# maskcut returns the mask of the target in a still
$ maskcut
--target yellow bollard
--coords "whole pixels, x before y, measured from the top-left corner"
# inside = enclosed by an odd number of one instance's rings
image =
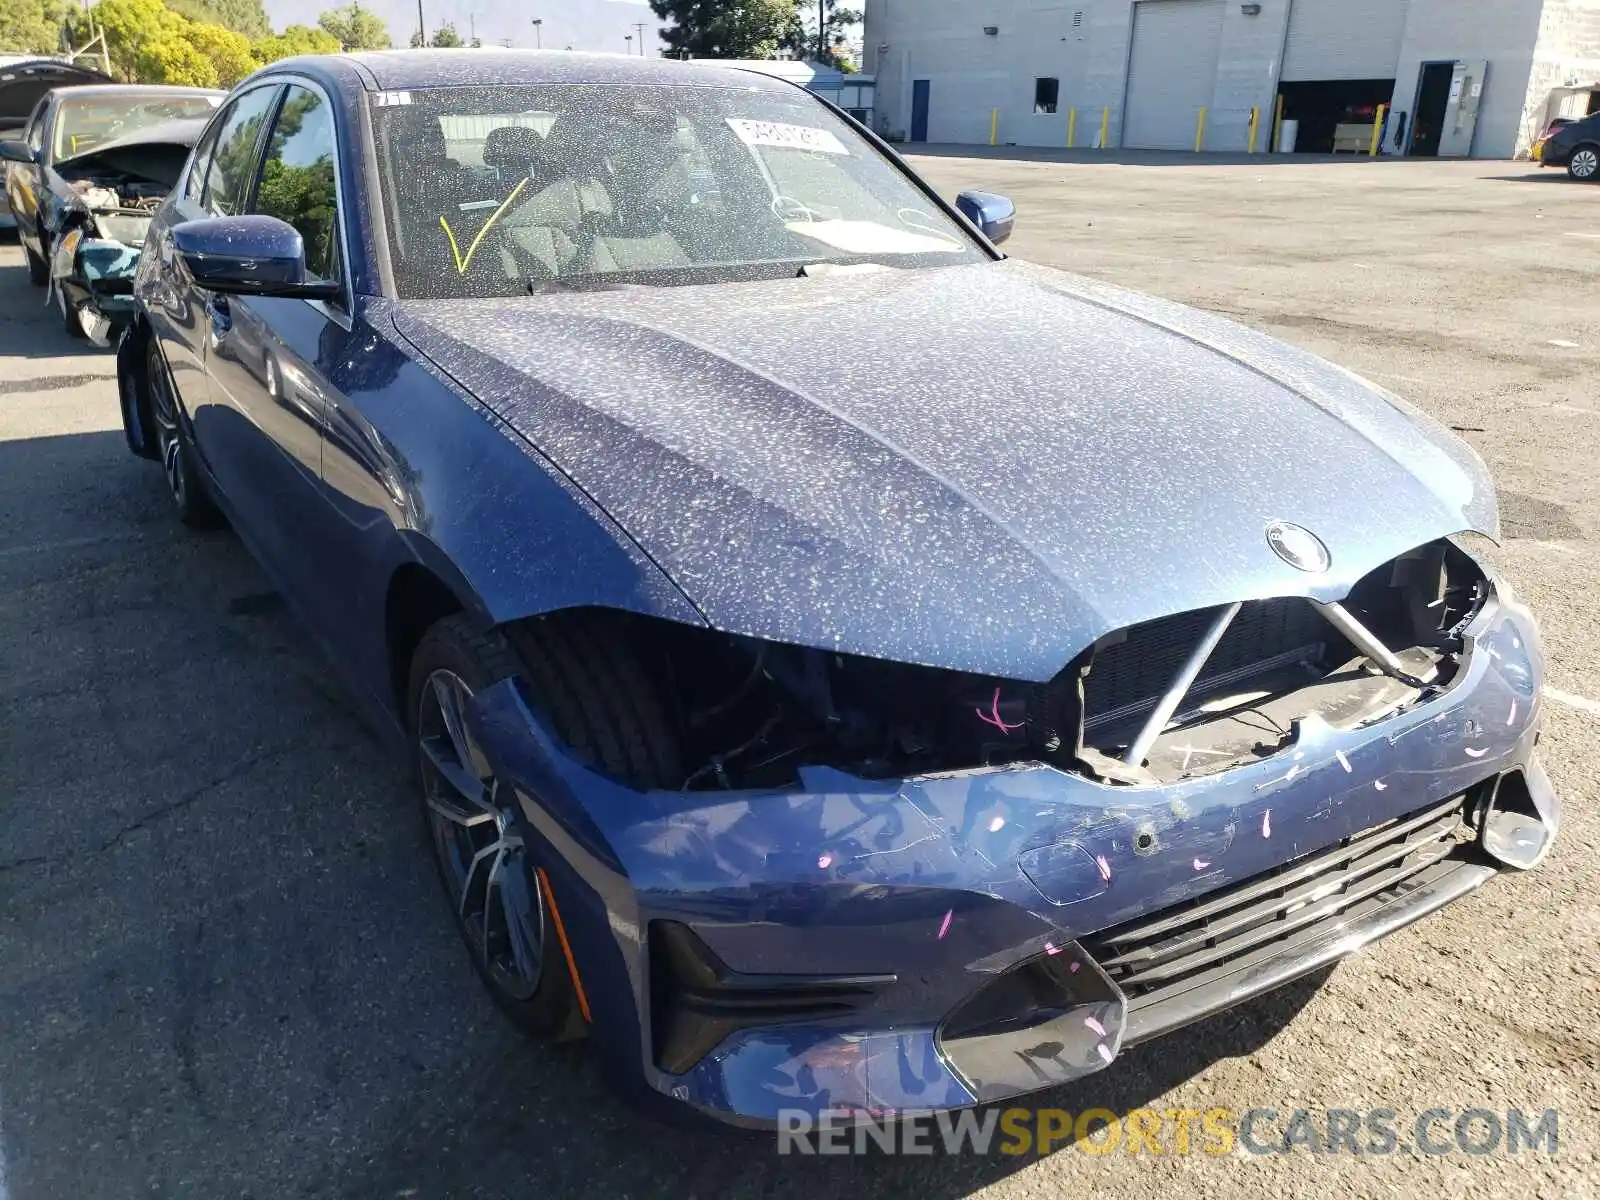
[[[1067,135],[1067,147],[1069,150],[1075,148],[1075,140],[1077,117],[1077,111],[1076,107],[1069,108]]]
[[[1198,116],[1194,149],[1197,154],[1203,149],[1207,112],[1207,107],[1200,107]]]
[[[1108,148],[1109,126],[1109,107],[1103,108],[1102,120],[1100,130],[1100,139],[1099,148],[1103,151]]]
[[[1252,155],[1256,153],[1258,133],[1259,107],[1252,107],[1250,114],[1249,127],[1249,136],[1248,153]]]
[[[1272,140],[1269,152],[1276,153],[1280,151],[1281,129],[1284,117],[1284,96],[1280,93],[1277,98]]]
[[[1376,110],[1370,151],[1370,156],[1377,157],[1381,148],[1383,125],[1387,110],[1387,105],[1380,104]]]
[[[991,110],[991,118],[990,145],[995,147],[998,143],[998,135],[1000,112],[1000,108],[995,108]]]

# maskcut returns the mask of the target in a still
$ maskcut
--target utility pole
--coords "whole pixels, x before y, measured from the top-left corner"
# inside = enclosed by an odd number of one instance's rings
[[[531,23],[534,29],[536,41],[536,49],[542,49],[542,30],[543,18],[534,18]]]
[[[638,36],[638,44],[641,56],[646,56],[645,47],[644,31],[646,24],[644,22],[634,23],[634,28],[637,32]]]
[[[423,0],[417,0],[417,11],[419,26],[419,41],[420,45],[425,47],[427,43],[423,11]]]
[[[819,29],[818,34],[818,51],[817,58],[819,63],[826,60],[827,40],[826,0],[818,0]]]
[[[633,35],[631,34],[625,36],[626,49],[628,54],[631,55],[632,51]]]

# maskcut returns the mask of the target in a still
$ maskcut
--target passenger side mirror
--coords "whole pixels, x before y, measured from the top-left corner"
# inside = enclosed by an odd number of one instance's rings
[[[339,285],[333,281],[307,280],[303,240],[295,228],[276,218],[257,214],[234,217],[203,218],[176,225],[171,232],[174,246],[196,286],[222,294],[286,297],[310,299],[336,299],[340,294]]]
[[[1007,240],[1012,234],[1015,218],[1015,205],[1009,198],[997,194],[974,190],[961,192],[956,199],[956,207],[974,223],[992,243],[997,245]]]
[[[8,161],[29,164],[37,163],[37,154],[25,141],[12,139],[0,141],[0,158]]]

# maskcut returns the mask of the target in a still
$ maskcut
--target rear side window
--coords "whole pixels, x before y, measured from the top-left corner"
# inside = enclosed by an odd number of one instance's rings
[[[252,211],[284,220],[302,234],[308,276],[320,280],[338,280],[338,217],[333,120],[328,102],[317,93],[297,85],[289,85],[270,134]]]
[[[247,92],[235,101],[232,111],[224,117],[219,127],[212,159],[208,170],[203,205],[212,215],[233,216],[243,211],[256,163],[256,152],[262,128],[268,118],[279,89],[275,86],[266,86]]]

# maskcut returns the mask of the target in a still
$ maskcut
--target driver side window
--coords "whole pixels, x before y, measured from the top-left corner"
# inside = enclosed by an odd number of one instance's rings
[[[224,116],[218,128],[213,156],[207,171],[203,207],[212,216],[233,216],[243,212],[249,186],[253,177],[261,131],[279,91],[277,85],[268,85],[246,92],[235,101],[231,112]]]
[[[268,140],[251,211],[274,217],[296,228],[303,240],[308,279],[336,282],[340,276],[338,248],[339,211],[335,169],[335,133],[330,105],[322,96],[300,85],[288,85]]]
[[[35,107],[28,124],[25,139],[28,145],[37,153],[43,150],[44,140],[45,115],[48,108],[48,98],[42,98]]]

